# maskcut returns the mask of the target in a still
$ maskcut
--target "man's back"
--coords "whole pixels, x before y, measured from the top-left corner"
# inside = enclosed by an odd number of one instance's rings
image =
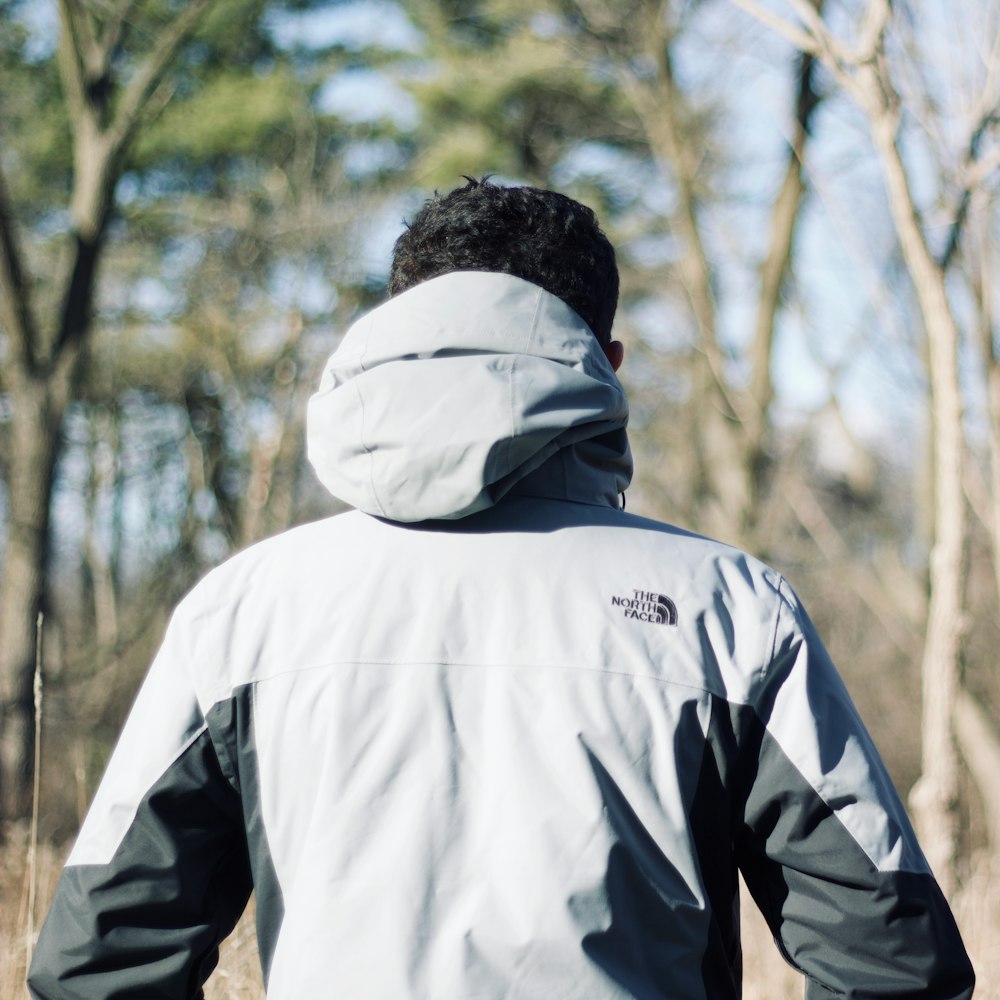
[[[930,880],[895,797],[821,648],[778,576],[738,551],[603,506],[518,496],[460,522],[403,526],[351,512],[252,548],[210,575],[178,609],[146,703],[138,706],[115,759],[133,772],[167,718],[204,715],[211,747],[231,768],[248,823],[269,996],[464,997],[735,997],[740,994],[735,864],[739,858],[793,958],[827,985],[849,992],[884,974],[885,948],[891,947],[897,996],[923,989],[925,947],[954,933],[945,910],[921,911],[899,919],[899,887]],[[141,809],[128,830],[113,830],[109,820],[85,828],[70,864],[110,863],[126,838],[152,836]],[[147,790],[111,770],[103,788],[118,788],[118,809],[97,801],[97,816],[124,815]],[[828,924],[831,906],[851,914],[850,923]]]
[[[196,996],[252,887],[257,893],[258,938],[271,1000],[347,996],[371,1000],[586,997],[728,1000],[739,996],[737,865],[788,954],[811,979],[810,995],[960,999],[971,995],[972,973],[950,914],[923,860],[890,781],[806,616],[779,576],[737,550],[623,513],[617,500],[631,473],[625,397],[613,371],[616,355],[561,298],[506,273],[450,273],[414,287],[358,322],[331,359],[310,409],[310,457],[329,490],[359,509],[256,545],[209,575],[178,608],[71,856],[36,954],[30,983],[40,997]]]

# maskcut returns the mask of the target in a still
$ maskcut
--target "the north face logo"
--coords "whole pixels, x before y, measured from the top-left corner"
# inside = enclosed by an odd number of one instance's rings
[[[612,605],[621,608],[625,617],[662,625],[676,626],[678,618],[676,606],[670,598],[656,592],[637,590],[633,591],[631,597],[612,596]]]

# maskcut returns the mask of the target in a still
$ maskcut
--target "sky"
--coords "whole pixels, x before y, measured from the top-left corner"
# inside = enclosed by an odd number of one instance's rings
[[[904,315],[891,283],[904,279],[887,269],[894,243],[881,180],[862,115],[844,96],[834,94],[823,103],[806,167],[810,193],[797,238],[795,286],[797,305],[781,314],[774,373],[779,406],[790,413],[820,409],[836,391],[860,434],[891,433],[899,423],[909,423],[921,393],[920,374],[912,369],[912,316]],[[751,263],[763,253],[767,204],[782,169],[784,141],[789,131],[791,50],[782,40],[721,1],[699,5],[689,36],[693,41],[678,52],[678,68],[689,86],[726,101],[727,138],[741,153],[736,196],[704,221],[720,289],[722,330],[737,357],[755,305],[756,273]],[[930,238],[943,240],[947,227],[934,225],[933,200],[939,189],[934,154],[960,147],[983,65],[996,47],[997,0],[971,5],[928,0],[910,13],[911,45],[922,46],[921,79],[902,79],[901,88],[928,86],[940,111],[924,130],[914,127],[906,151],[918,199],[928,210]],[[276,43],[289,48],[336,44],[360,54],[373,44],[403,53],[419,53],[423,39],[400,4],[386,0],[356,0],[298,14],[272,15],[268,24]],[[356,123],[389,120],[404,132],[418,124],[418,105],[397,79],[376,66],[355,65],[332,76],[317,94],[317,109]],[[649,212],[669,208],[669,185],[654,183],[605,148],[592,144],[570,150],[555,176],[569,185],[580,175],[599,174],[642,187]],[[363,266],[375,273],[383,270],[405,214],[420,202],[414,191],[373,221],[363,248]],[[50,50],[58,23],[54,0],[36,0],[21,7],[39,54]],[[392,143],[358,143],[348,156],[347,169],[362,173],[393,157]],[[654,341],[670,319],[645,306],[635,319]],[[163,290],[150,281],[138,285],[133,294],[155,312]],[[307,310],[323,299],[324,290],[312,281],[298,283]],[[649,241],[630,249],[647,260],[669,251]],[[776,0],[771,7],[787,16],[788,6]]]

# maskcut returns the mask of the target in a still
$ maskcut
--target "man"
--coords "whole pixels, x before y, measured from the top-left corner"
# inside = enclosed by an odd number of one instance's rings
[[[389,301],[358,322],[330,360],[309,410],[309,456],[326,487],[357,509],[253,546],[212,573],[179,605],[66,867],[33,963],[30,984],[36,997],[195,997],[254,886],[263,973],[270,998],[651,998],[723,1000],[741,995],[736,872],[741,871],[786,955],[807,976],[807,997],[969,998],[974,978],[959,936],[880,760],[806,615],[782,578],[744,553],[619,509],[631,473],[625,397],[615,375],[623,350],[610,336],[619,286],[613,251],[589,209],[555,193],[474,182],[427,204],[395,246]]]

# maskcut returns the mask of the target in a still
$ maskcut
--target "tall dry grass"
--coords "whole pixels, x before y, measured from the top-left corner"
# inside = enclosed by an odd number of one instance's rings
[[[29,880],[28,860],[30,834],[28,824],[9,828],[6,843],[0,847],[0,1000],[26,1000],[28,994],[24,984],[27,944]],[[954,901],[954,909],[977,970],[979,985],[976,992],[977,1000],[1000,1000],[1000,867],[984,858],[972,871]],[[744,901],[744,922],[745,1000],[801,1000],[804,982],[778,955],[767,929],[751,903]],[[264,996],[254,934],[252,903],[235,931],[222,946],[219,965],[206,987],[206,1000],[263,1000]],[[42,842],[35,853],[36,926],[41,922],[55,887],[64,851]]]

